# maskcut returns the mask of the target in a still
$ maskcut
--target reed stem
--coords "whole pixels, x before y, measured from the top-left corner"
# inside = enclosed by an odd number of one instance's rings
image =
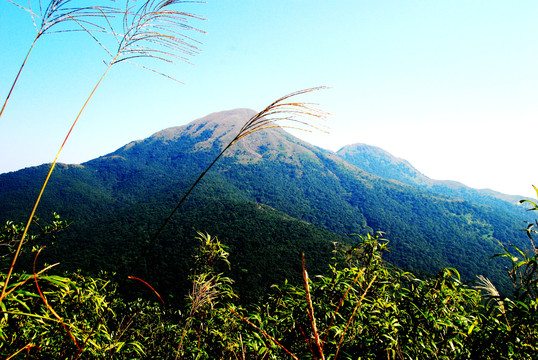
[[[14,81],[13,82],[11,87],[0,111],[0,118],[1,118],[7,104],[15,86],[24,67],[39,37],[39,34],[34,40],[31,45],[30,48],[27,53],[22,64],[19,69]]]

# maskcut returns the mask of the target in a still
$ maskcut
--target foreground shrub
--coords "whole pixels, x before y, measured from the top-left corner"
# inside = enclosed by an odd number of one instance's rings
[[[16,272],[2,304],[2,317],[0,321],[0,352],[3,357],[13,359],[154,359],[502,359],[534,359],[537,351],[538,331],[538,309],[536,295],[536,249],[525,252],[515,248],[512,254],[507,247],[500,255],[512,260],[511,274],[515,289],[513,298],[502,298],[487,279],[481,278],[476,287],[462,283],[456,269],[442,269],[434,278],[417,279],[413,274],[391,266],[381,259],[389,244],[380,234],[359,236],[353,245],[335,245],[332,264],[327,274],[310,277],[303,262],[302,284],[285,283],[274,286],[264,299],[244,307],[238,307],[230,278],[224,272],[229,265],[227,248],[216,238],[200,233],[198,238],[200,242],[189,277],[193,289],[186,295],[185,305],[180,308],[169,307],[149,284],[138,278],[130,277],[146,284],[150,300],[125,301],[118,292],[118,284],[103,272],[96,277],[75,273],[63,276],[51,275],[53,266],[45,265],[37,272],[40,237],[64,229],[68,224],[55,217],[56,225],[42,228],[44,233],[29,237],[36,245],[32,272]],[[1,233],[7,253],[23,227],[8,223]],[[531,226],[529,233],[531,240],[535,230]]]

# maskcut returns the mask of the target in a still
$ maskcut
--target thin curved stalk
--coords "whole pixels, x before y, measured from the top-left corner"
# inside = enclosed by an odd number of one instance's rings
[[[351,284],[348,287],[346,291],[340,300],[327,327],[324,339],[324,343],[329,335],[329,331],[332,325],[341,306],[349,293],[353,287],[359,279],[364,273],[366,269],[362,268],[358,273]]]
[[[146,286],[151,290],[153,291],[155,295],[159,298],[163,305],[165,305],[165,303],[163,299],[160,295],[150,284],[143,280],[137,277],[132,276],[128,276],[129,279],[136,280],[142,283]]]
[[[36,37],[32,43],[29,50],[28,51],[21,66],[20,67],[15,79],[12,84],[7,96],[0,111],[0,118],[1,118],[5,108],[7,104],[15,86],[24,67],[37,41],[38,37]]]
[[[35,269],[36,267],[36,260],[40,253],[43,248],[41,248],[37,253],[34,259],[33,266],[34,281],[39,294],[44,303],[46,307],[53,315],[62,325],[64,329],[80,352],[82,349],[77,342],[75,338],[71,332],[70,332],[62,318],[58,314],[51,306],[48,302],[41,289],[38,282],[38,277]]]
[[[319,334],[317,327],[310,291],[309,279],[305,264],[305,256],[303,252],[302,256],[303,276],[305,291],[307,303],[307,311],[309,316],[312,329],[314,336],[315,343],[319,354],[320,354],[322,360],[325,360],[325,356],[323,350],[323,345],[320,339]]]
[[[299,360],[299,358],[289,350],[275,338],[259,327],[243,316],[237,312],[232,308],[231,307],[230,311],[242,320],[244,321],[258,331],[267,338],[282,349],[283,350],[295,360]]]
[[[6,360],[10,360],[14,358],[14,357],[20,353],[25,350],[27,350],[28,353],[30,348],[31,349],[32,347],[36,347],[38,346],[31,344],[33,343],[28,343],[28,344],[21,348],[13,354],[7,358],[6,359]]]
[[[343,342],[346,333],[359,307],[362,302],[366,296],[367,293],[377,277],[377,275],[375,275],[370,282],[357,302],[349,319],[341,335],[335,354],[333,360],[337,358]]]

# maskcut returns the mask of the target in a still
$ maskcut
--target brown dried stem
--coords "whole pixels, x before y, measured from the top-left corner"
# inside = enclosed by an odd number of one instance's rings
[[[64,329],[68,334],[72,341],[79,351],[79,354],[82,349],[77,342],[75,338],[69,330],[61,317],[57,313],[50,305],[47,300],[40,288],[38,281],[38,276],[35,269],[37,257],[38,257],[42,249],[41,247],[37,253],[34,259],[33,266],[33,272],[34,276],[35,284],[40,296],[44,303],[47,308],[53,315],[62,325]]]
[[[310,293],[309,279],[305,264],[305,257],[303,252],[302,256],[303,276],[306,297],[307,303],[307,311],[309,316],[312,329],[314,336],[315,343],[322,360],[326,359],[323,352],[323,347],[319,337],[312,301]]]
[[[352,283],[348,288],[336,308],[330,321],[325,334],[324,340],[326,340],[328,336],[330,328],[331,328],[332,324],[333,323],[340,308],[350,291],[356,283],[360,277],[364,274],[365,270],[363,267],[358,273]]]
[[[374,282],[377,276],[374,276],[364,291],[362,295],[357,302],[357,303],[344,329],[340,338],[336,352],[333,360],[336,360],[337,357],[344,339],[346,333],[360,305],[364,299],[368,291]]]

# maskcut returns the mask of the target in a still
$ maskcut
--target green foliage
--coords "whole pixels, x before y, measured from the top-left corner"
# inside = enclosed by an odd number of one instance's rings
[[[310,125],[294,116],[321,117],[325,114],[304,104],[284,101],[314,88],[285,96],[249,119],[227,146],[214,136],[215,126],[199,122],[196,139],[187,131],[167,137],[152,137],[78,167],[61,166],[52,174],[63,146],[50,166],[2,176],[0,219],[34,204],[27,226],[8,221],[0,230],[0,276],[4,279],[0,299],[0,355],[8,359],[248,359],[530,359],[536,357],[538,338],[537,251],[533,241],[538,222],[530,223],[525,231],[533,247],[526,251],[517,237],[509,244],[514,229],[510,216],[499,215],[491,208],[447,198],[372,177],[328,153],[304,144],[281,131],[273,131],[277,121],[287,120],[294,124]],[[121,18],[125,30],[103,76],[73,122],[72,128],[112,65],[138,57],[169,61],[179,51],[191,56],[198,50],[179,31],[196,30],[184,22],[196,16],[169,8],[180,0],[150,1],[131,8],[128,2]],[[467,278],[485,266],[486,253],[499,241],[504,252],[497,256],[512,264],[508,275],[515,289],[512,297],[504,298],[489,280],[481,276],[477,289],[464,284],[458,271],[445,265],[461,265]],[[110,27],[114,12],[107,8],[76,8],[67,16],[52,16],[69,1],[53,1],[45,12],[36,40],[55,23],[87,17],[107,23],[104,28],[84,19],[83,23],[102,29]],[[366,234],[374,228],[387,229],[398,251],[388,254],[396,265],[406,264],[422,271],[442,268],[436,276],[423,280],[384,261],[388,243],[380,234],[359,236],[355,243],[336,244],[331,261],[326,260],[330,241],[355,230]],[[43,207],[67,209],[83,225],[70,237],[47,249],[70,224],[53,213],[50,225],[42,226],[34,215],[50,177],[57,182],[43,198]],[[260,140],[257,130],[268,129],[273,142],[253,142],[214,168],[220,171],[212,177],[204,177],[229,147],[245,136]],[[138,281],[151,290],[150,300],[127,298],[118,289],[129,281]],[[237,295],[230,274],[230,253],[237,256],[235,275],[248,272],[259,277],[258,282],[242,282]],[[208,234],[199,232],[193,245],[191,229],[201,225],[230,239],[230,249]],[[129,275],[133,259],[141,260],[138,265],[148,281]],[[269,280],[283,280],[264,297],[259,298]],[[45,173],[47,177],[35,202],[31,193]],[[159,228],[155,228],[156,217],[170,212],[169,204],[177,204]],[[99,271],[106,266],[121,270],[119,278]],[[186,258],[194,248],[193,264],[187,277]],[[32,221],[39,226],[39,233],[26,235]],[[182,295],[186,301],[165,301],[159,293],[163,289],[167,300]],[[60,272],[54,262],[59,259],[70,263]],[[172,221],[172,215],[181,208],[182,221]],[[489,273],[501,280],[498,264]],[[185,286],[173,286],[174,282],[189,284],[190,291],[184,295]],[[242,155],[254,152],[261,158],[254,160]],[[195,186],[199,192],[197,198],[189,197]],[[318,275],[310,278],[307,268]],[[95,275],[81,272],[81,266]],[[303,253],[302,267],[298,254]]]
[[[478,336],[473,339],[474,343],[472,348],[476,350],[472,355],[477,359],[534,359],[538,351],[538,277],[537,269],[538,251],[534,244],[537,221],[529,223],[525,230],[531,244],[531,249],[524,251],[514,245],[508,247],[501,244],[503,252],[492,256],[504,258],[510,260],[509,274],[514,288],[513,295],[508,298],[502,298],[493,288],[489,292],[489,298],[496,301],[489,301],[486,305],[487,311],[481,314],[480,321],[481,328]],[[538,210],[537,204],[529,200],[521,201],[531,204],[530,212]]]
[[[415,279],[411,274],[391,267],[381,260],[382,253],[387,249],[387,243],[378,236],[361,237],[361,242],[356,246],[338,250],[335,255],[335,262],[330,276],[319,276],[301,287],[286,284],[275,288],[275,293],[264,306],[248,319],[258,329],[262,329],[266,342],[273,338],[281,345],[270,351],[281,354],[274,358],[283,358],[287,352],[294,354],[294,358],[305,359],[309,358],[326,359],[344,358],[351,359],[442,358],[451,359],[460,356],[465,357],[469,352],[465,345],[474,322],[480,296],[478,292],[464,286],[459,279],[456,271],[449,269],[442,270],[436,278],[425,281]]]
[[[213,358],[209,354],[218,355],[226,352],[227,325],[225,321],[227,317],[226,308],[223,304],[224,300],[236,298],[231,286],[233,282],[230,278],[223,276],[223,273],[217,273],[215,267],[221,262],[229,265],[227,251],[218,239],[207,234],[199,233],[198,239],[201,243],[194,257],[195,266],[190,277],[192,284],[192,289],[188,295],[187,306],[188,311],[186,317],[178,351],[179,356],[184,357],[188,354],[194,358],[200,358],[209,359]],[[200,346],[200,338],[206,339],[206,346]]]
[[[54,213],[51,225],[40,226],[41,233],[28,236],[26,240],[33,243],[35,254],[32,272],[21,271],[13,273],[1,304],[2,314],[0,321],[0,354],[6,358],[94,358],[103,356],[112,358],[117,353],[141,355],[143,351],[139,343],[122,341],[107,325],[117,317],[112,307],[116,297],[116,286],[111,284],[104,273],[98,278],[84,276],[78,272],[67,276],[49,275],[50,269],[55,266],[50,264],[37,272],[36,267],[38,256],[42,249],[36,246],[46,238],[50,241],[54,234],[65,229],[69,224]],[[12,256],[25,226],[8,222],[0,231],[2,249]],[[5,279],[9,256],[2,256],[3,265],[0,276]],[[24,251],[29,252],[27,245]]]
[[[39,233],[35,234],[29,234],[24,240],[26,244],[21,253],[37,252],[40,247],[49,245],[53,245],[57,234],[70,226],[71,222],[61,219],[57,213],[53,213],[51,223],[45,226],[41,226],[39,219],[34,216],[33,223],[39,227]],[[0,268],[5,269],[10,265],[10,262],[16,251],[17,245],[21,240],[25,227],[22,223],[17,224],[12,221],[7,221],[0,229],[0,257]]]
[[[228,250],[217,238],[198,232],[198,246],[192,257],[193,263],[187,280],[192,285],[183,307],[164,305],[152,300],[124,300],[118,292],[116,282],[105,273],[93,278],[77,272],[62,276],[50,275],[51,265],[37,271],[38,256],[34,257],[34,271],[15,273],[3,304],[0,326],[0,352],[6,358],[126,359],[147,358],[172,359],[444,359],[532,359],[537,352],[538,332],[538,308],[536,296],[536,251],[510,253],[506,247],[501,255],[512,260],[511,272],[515,287],[514,297],[502,298],[488,280],[481,277],[481,286],[474,288],[462,283],[458,271],[450,268],[443,269],[434,277],[422,280],[384,261],[382,256],[388,251],[388,242],[380,234],[359,236],[353,245],[335,244],[328,274],[310,277],[303,260],[302,283],[296,284],[286,281],[273,287],[266,297],[240,306],[232,286],[233,282],[225,273],[230,267]],[[5,243],[10,244],[22,227],[8,224],[1,233]],[[56,224],[43,227],[49,235],[63,229],[65,222],[56,216]],[[39,242],[41,233],[28,238]]]

